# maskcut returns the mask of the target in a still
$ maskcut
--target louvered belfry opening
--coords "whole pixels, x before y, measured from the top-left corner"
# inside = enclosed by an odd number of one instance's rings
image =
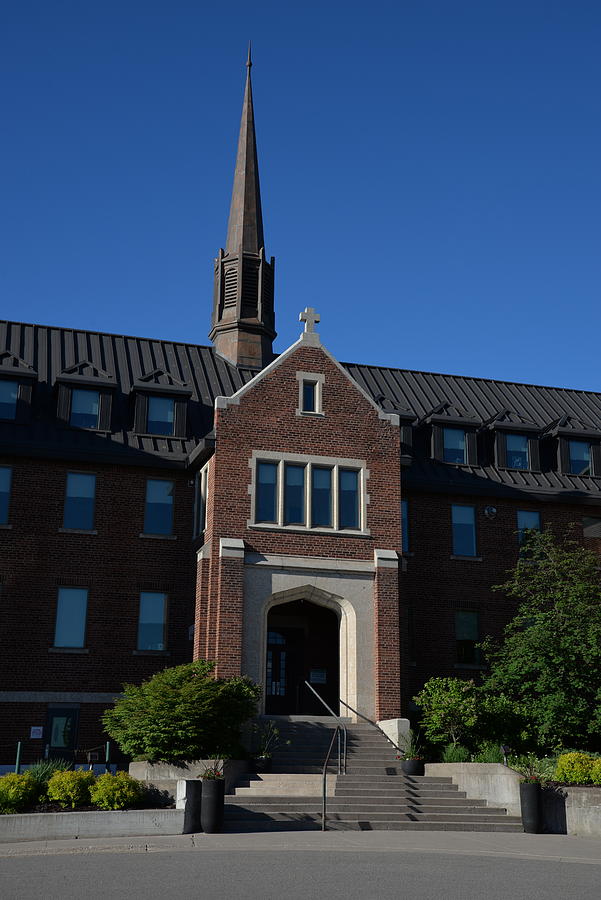
[[[252,63],[249,55],[245,90],[227,235],[226,250],[220,250],[215,263],[215,282],[212,327],[210,336],[218,353],[236,365],[259,369],[273,360],[272,343],[275,337],[274,302],[274,258],[265,259],[263,227],[250,71]]]

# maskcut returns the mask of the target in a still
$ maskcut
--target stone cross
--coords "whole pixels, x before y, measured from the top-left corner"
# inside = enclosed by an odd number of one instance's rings
[[[305,327],[304,329],[305,333],[315,333],[315,325],[320,322],[320,315],[316,313],[314,308],[310,307],[306,307],[299,315],[299,321],[305,322]]]

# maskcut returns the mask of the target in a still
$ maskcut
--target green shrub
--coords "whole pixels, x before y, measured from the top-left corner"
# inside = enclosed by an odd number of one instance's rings
[[[589,783],[591,779],[591,772],[594,760],[588,754],[580,752],[568,752],[559,756],[555,769],[554,775],[554,779],[558,781],[574,784],[582,784]]]
[[[124,753],[133,757],[172,763],[216,756],[229,757],[238,752],[241,728],[244,722],[255,715],[261,689],[246,677],[237,677],[221,679],[213,677],[214,663],[200,661],[165,669],[139,685],[124,684],[123,696],[103,716],[104,727]]]
[[[10,773],[0,777],[0,813],[15,813],[20,811],[33,804],[37,798],[38,792],[38,786],[35,779],[26,772],[22,774]]]
[[[470,758],[470,754],[468,749],[462,745],[457,743],[450,743],[443,748],[442,755],[442,761],[446,763],[459,763],[468,762]]]
[[[27,769],[27,774],[34,778],[38,787],[38,792],[43,799],[47,792],[47,786],[50,779],[57,771],[64,771],[71,768],[71,763],[63,759],[50,759],[48,760],[40,760]]]
[[[108,810],[124,809],[138,805],[143,797],[144,789],[141,783],[121,770],[114,775],[107,773],[100,775],[90,789],[91,801],[101,809]]]
[[[593,759],[593,761],[590,772],[590,778],[592,783],[596,785],[601,785],[601,759]]]
[[[503,763],[504,759],[503,752],[499,744],[491,741],[486,741],[481,744],[473,758],[473,762],[482,763]]]
[[[64,807],[69,805],[73,808],[80,805],[90,804],[90,789],[95,780],[94,773],[86,770],[75,770],[73,771],[58,771],[49,779],[47,792],[49,799],[57,802]]]

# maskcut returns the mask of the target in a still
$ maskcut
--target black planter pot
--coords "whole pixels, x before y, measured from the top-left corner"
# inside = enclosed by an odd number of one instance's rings
[[[258,774],[271,772],[272,768],[272,757],[256,757],[251,761],[253,770]]]
[[[202,779],[202,797],[200,819],[202,831],[206,833],[220,833],[223,827],[224,809],[225,779],[222,778],[218,779]]]
[[[541,832],[541,785],[537,782],[524,782],[520,784],[520,792],[521,814],[524,832],[536,834]]]
[[[424,766],[424,761],[417,759],[409,759],[400,761],[401,769],[405,775],[416,776],[423,776],[425,771]]]

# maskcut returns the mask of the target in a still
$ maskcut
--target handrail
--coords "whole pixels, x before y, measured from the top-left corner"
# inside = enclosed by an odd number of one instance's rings
[[[327,830],[326,823],[327,813],[326,809],[327,799],[327,770],[333,746],[336,739],[338,736],[338,771],[340,775],[340,734],[341,730],[340,726],[337,726],[333,734],[325,760],[322,772],[322,831]]]
[[[343,705],[349,710],[356,715],[363,719],[381,732],[384,736],[393,746],[400,753],[404,753],[403,748],[400,748],[380,727],[377,723],[367,717],[356,710],[340,698],[339,697],[339,702]]]
[[[335,714],[325,701],[306,679],[305,684],[334,718],[338,721],[338,728],[342,730],[343,738],[343,743],[342,764],[341,766],[340,751],[340,745],[339,749],[338,774],[346,774],[347,762],[347,730],[345,725],[341,718]]]

